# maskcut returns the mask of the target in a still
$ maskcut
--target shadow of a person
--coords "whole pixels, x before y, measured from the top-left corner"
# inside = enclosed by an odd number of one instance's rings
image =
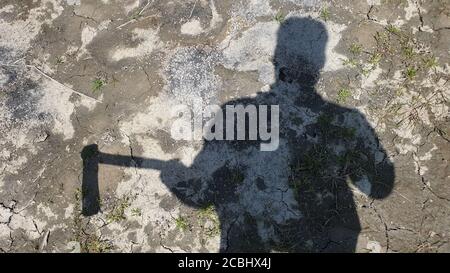
[[[199,207],[214,205],[218,213],[221,226],[221,251],[246,252],[278,250],[291,251],[328,251],[351,252],[355,251],[357,237],[361,229],[353,197],[358,188],[372,198],[378,199],[385,198],[392,190],[394,178],[393,164],[389,160],[374,131],[360,112],[326,101],[315,92],[315,86],[326,60],[325,52],[328,37],[326,28],[321,22],[308,18],[290,18],[283,23],[278,32],[274,61],[276,80],[270,91],[251,98],[243,98],[228,102],[221,107],[225,116],[227,105],[280,105],[280,146],[275,152],[258,151],[258,141],[205,141],[203,149],[196,157],[190,169],[194,171],[211,169],[211,179],[195,179],[174,183],[174,170],[162,171],[161,176],[163,182],[186,204]],[[288,187],[299,204],[289,203]],[[296,216],[295,208],[302,214]]]
[[[326,60],[325,51],[328,38],[326,29],[321,22],[308,18],[289,18],[279,27],[274,62],[276,81],[269,92],[259,93],[255,96],[227,102],[221,108],[224,114],[227,105],[279,105],[280,112],[279,129],[279,148],[273,151],[259,151],[260,141],[229,141],[217,140],[205,141],[201,151],[188,168],[176,160],[161,163],[154,160],[134,157],[133,161],[139,168],[156,168],[161,170],[161,180],[183,203],[198,208],[214,206],[219,218],[221,237],[220,252],[264,252],[273,251],[306,252],[353,252],[361,229],[353,194],[361,191],[373,199],[382,199],[389,195],[393,187],[394,177],[394,168],[374,131],[360,112],[324,100],[314,89]],[[130,158],[101,154],[99,162],[104,164],[131,165]],[[88,174],[82,183],[98,180]]]

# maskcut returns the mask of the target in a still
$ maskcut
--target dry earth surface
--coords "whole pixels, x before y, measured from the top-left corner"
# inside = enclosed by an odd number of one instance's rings
[[[446,0],[370,0],[364,1],[246,0],[0,0],[0,252],[207,252],[230,251],[325,252],[450,252],[450,3]],[[275,152],[260,152],[258,146],[171,139],[171,126],[176,118],[169,113],[177,104],[188,104],[199,97],[206,103],[222,104],[247,98],[252,101],[277,101],[281,111],[280,146]],[[83,200],[90,194],[83,187],[83,176],[98,176],[99,200]],[[99,212],[88,215],[82,211],[87,201],[98,202]],[[157,159],[167,163],[153,169],[147,159]],[[82,168],[98,162],[91,174]],[[383,194],[376,194],[376,184],[386,188]],[[289,52],[309,55],[298,59]],[[109,154],[115,163],[107,164]]]

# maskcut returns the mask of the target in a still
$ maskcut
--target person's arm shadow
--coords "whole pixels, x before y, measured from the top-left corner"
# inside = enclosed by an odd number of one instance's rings
[[[175,184],[177,176],[181,175],[189,169],[177,160],[165,161],[132,156],[115,155],[103,153],[98,150],[98,147],[95,143],[84,147],[81,153],[81,157],[83,161],[83,167],[82,188],[81,192],[82,196],[82,214],[85,216],[91,216],[96,214],[101,211],[100,204],[100,197],[98,173],[99,164],[127,167],[151,169],[161,170],[161,178],[166,186],[168,186],[175,195],[186,204],[193,206],[195,205],[186,194],[187,190],[176,190]]]
[[[392,163],[383,148],[382,151],[384,158],[382,162],[377,164],[376,168],[377,172],[375,176],[375,181],[372,182],[372,187],[369,196],[374,199],[383,199],[389,196],[393,190],[394,186],[395,176],[394,164]]]
[[[395,172],[394,165],[380,141],[375,131],[368,122],[362,113],[354,109],[354,112],[358,113],[363,121],[362,128],[366,128],[370,133],[370,137],[374,139],[378,152],[378,156],[372,149],[367,149],[364,153],[368,160],[360,161],[355,161],[353,164],[357,166],[364,164],[369,167],[364,169],[371,179],[370,183],[371,187],[368,193],[368,197],[375,199],[383,199],[389,196],[393,189],[395,178]],[[350,172],[349,177],[354,185],[362,176]],[[381,160],[377,160],[376,157],[381,157]],[[363,142],[368,140],[362,139]]]

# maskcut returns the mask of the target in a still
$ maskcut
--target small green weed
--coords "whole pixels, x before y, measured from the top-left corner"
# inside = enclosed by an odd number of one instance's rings
[[[104,87],[105,83],[102,79],[96,78],[98,79],[95,79],[92,83],[92,92],[94,93],[101,90]]]
[[[343,88],[339,90],[337,96],[337,101],[341,103],[343,103],[347,101],[347,100],[351,95],[351,94],[350,90],[346,88]]]

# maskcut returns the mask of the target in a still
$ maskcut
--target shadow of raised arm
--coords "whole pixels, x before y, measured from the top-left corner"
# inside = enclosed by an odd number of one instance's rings
[[[126,167],[161,170],[161,178],[166,185],[171,188],[175,186],[175,179],[181,175],[185,174],[188,169],[182,163],[177,160],[172,160],[166,161],[133,156],[117,155],[109,154],[100,152],[96,144],[92,144],[84,147],[81,153],[83,164],[82,193],[82,214],[85,216],[91,216],[97,214],[100,210],[100,196],[98,182],[98,172],[99,164],[110,165]],[[174,190],[173,192],[181,199],[184,191]],[[191,202],[185,202],[189,204]]]

